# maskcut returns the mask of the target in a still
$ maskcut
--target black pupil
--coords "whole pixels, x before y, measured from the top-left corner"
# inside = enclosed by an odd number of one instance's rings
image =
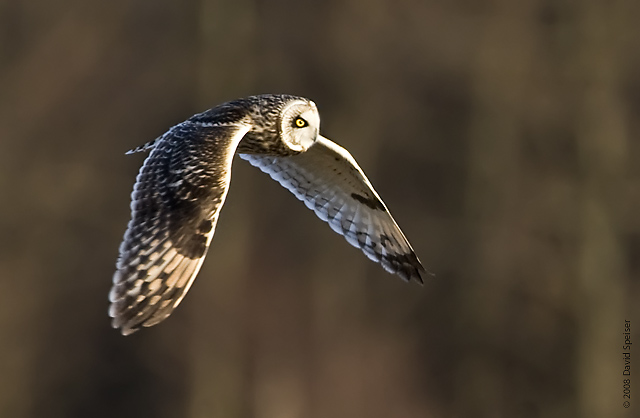
[[[301,127],[306,126],[306,121],[303,119],[298,117],[297,119],[296,117],[296,126]]]

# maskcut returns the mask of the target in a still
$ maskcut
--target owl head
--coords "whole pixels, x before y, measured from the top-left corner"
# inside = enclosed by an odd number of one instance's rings
[[[314,102],[300,98],[292,98],[285,103],[282,109],[280,116],[280,133],[282,141],[293,151],[298,152],[306,151],[318,138],[320,121],[318,110]]]

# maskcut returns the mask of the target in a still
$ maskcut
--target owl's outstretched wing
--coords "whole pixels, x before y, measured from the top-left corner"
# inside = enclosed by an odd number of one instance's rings
[[[131,206],[132,216],[123,240],[109,298],[111,302],[109,313],[114,328],[120,328],[124,335],[130,334],[142,326],[153,326],[169,316],[187,292],[202,264],[213,235],[220,210],[224,202],[229,184],[232,158],[239,142],[249,129],[249,125],[239,124],[214,125],[189,120],[174,127],[149,146],[152,150],[139,172],[133,192]]]
[[[398,275],[406,281],[414,280],[422,284],[421,272],[425,271],[408,241],[395,222],[390,213],[352,156],[343,148],[322,136],[305,152],[288,157],[249,154],[240,154],[241,157],[260,169],[289,190],[320,218],[328,223],[334,231],[344,236],[351,245],[361,249],[368,258],[381,264],[388,272]]]

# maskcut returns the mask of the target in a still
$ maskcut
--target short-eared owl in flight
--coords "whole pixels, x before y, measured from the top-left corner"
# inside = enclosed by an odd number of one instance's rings
[[[315,103],[304,98],[285,95],[260,95],[232,101],[193,116],[154,140],[129,152],[150,151],[137,177],[132,196],[131,208],[132,216],[123,240],[110,294],[112,325],[126,335],[143,326],[152,326],[167,318],[181,301],[191,286],[202,264],[213,236],[216,224],[228,190],[233,157],[235,153],[269,175],[290,191],[318,216],[352,245],[361,249],[368,258],[381,264],[383,268],[407,281],[413,280],[422,283],[421,273],[425,271],[409,243],[363,172],[348,151],[319,134],[319,116]]]

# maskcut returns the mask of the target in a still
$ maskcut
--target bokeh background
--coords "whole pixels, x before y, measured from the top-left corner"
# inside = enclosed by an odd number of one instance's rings
[[[640,2],[633,0],[365,0],[330,1],[198,0],[32,1],[1,0],[0,9],[0,417],[368,417],[639,417],[640,350],[634,348],[631,409],[622,408],[623,320],[632,320],[634,343],[638,345],[640,274],[640,31]],[[242,160],[235,161],[230,192],[207,259],[188,297],[165,323],[125,338],[109,326],[107,297],[119,245],[129,217],[129,195],[143,155],[124,156],[125,151],[152,139],[193,114],[233,98],[266,92],[305,95],[319,104],[324,134],[349,149],[374,183],[426,266],[437,275],[421,287],[390,276],[331,231],[285,189]]]

